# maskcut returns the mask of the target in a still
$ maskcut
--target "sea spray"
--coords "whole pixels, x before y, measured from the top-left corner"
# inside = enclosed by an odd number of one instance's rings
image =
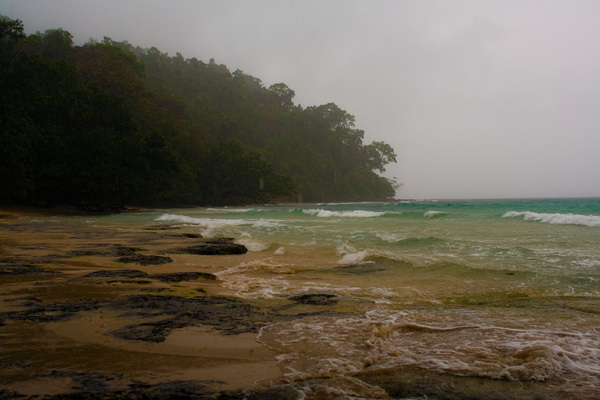
[[[348,218],[369,218],[380,217],[389,213],[385,212],[378,212],[361,210],[345,211],[335,211],[319,209],[308,209],[303,211],[304,214],[315,215],[321,218],[329,218],[333,217]]]
[[[539,213],[527,211],[524,212],[510,211],[504,214],[503,217],[506,218],[523,216],[525,221],[537,221],[545,223],[553,224],[576,225],[580,225],[592,227],[600,227],[600,216],[592,215],[563,214],[557,213],[549,214],[551,213]]]

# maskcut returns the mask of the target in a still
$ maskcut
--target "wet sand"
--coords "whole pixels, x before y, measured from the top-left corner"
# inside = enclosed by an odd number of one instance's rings
[[[201,393],[210,397],[238,391],[269,387],[281,377],[274,353],[256,341],[258,330],[272,319],[290,318],[289,313],[280,317],[275,310],[282,304],[252,304],[228,297],[212,274],[226,266],[234,265],[250,255],[212,256],[181,254],[173,250],[199,241],[178,230],[149,228],[117,229],[113,227],[48,220],[56,211],[19,208],[0,209],[0,394],[6,397],[67,394],[144,392],[152,390]],[[124,253],[169,257],[173,262],[156,265],[117,262]],[[180,280],[164,274],[197,273],[180,276]],[[44,217],[44,222],[35,223],[35,216]],[[97,271],[110,271],[105,276]]]

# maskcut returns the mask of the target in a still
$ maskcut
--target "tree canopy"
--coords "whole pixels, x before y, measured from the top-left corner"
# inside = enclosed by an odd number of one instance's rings
[[[233,71],[211,59],[206,63],[194,58],[186,59],[179,53],[172,57],[155,48],[145,49],[105,37],[102,41],[91,40],[82,46],[74,46],[72,34],[59,28],[25,36],[22,21],[1,17],[0,22],[0,125],[3,145],[0,149],[0,181],[3,188],[0,201],[51,205],[67,203],[83,207],[100,204],[117,205],[218,205],[260,203],[276,201],[359,201],[384,199],[395,195],[391,182],[377,174],[397,159],[392,146],[383,142],[363,143],[364,131],[355,128],[355,117],[332,103],[304,108],[293,103],[295,92],[282,82],[265,87],[260,80],[239,70]]]

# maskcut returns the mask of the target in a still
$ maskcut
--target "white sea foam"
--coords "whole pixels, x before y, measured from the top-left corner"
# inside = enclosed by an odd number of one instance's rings
[[[250,226],[253,228],[276,228],[282,226],[281,224],[275,221],[262,219],[257,220],[253,219],[203,218],[189,217],[189,216],[174,214],[165,214],[155,219],[155,221],[162,222],[172,222],[180,224],[197,226],[204,229],[201,233],[206,237],[217,237],[225,234],[238,236],[240,232],[231,232],[237,230],[241,226]]]
[[[547,330],[544,325],[525,327],[516,325],[512,327],[504,318],[509,315],[482,319],[473,313],[447,311],[439,313],[412,311],[407,312],[381,309],[367,312],[362,316],[336,317],[318,316],[274,324],[261,329],[257,340],[266,346],[279,352],[278,362],[285,376],[292,379],[306,379],[314,376],[334,378],[351,374],[368,367],[370,371],[384,370],[406,366],[418,366],[425,369],[458,375],[527,382],[551,380],[564,374],[577,377],[579,383],[588,388],[597,388],[600,381],[598,364],[600,360],[599,340],[593,330],[571,333],[566,321],[562,330]]]
[[[438,211],[428,211],[424,213],[424,217],[431,218],[442,216],[447,214],[446,212]]]
[[[503,218],[518,217],[523,216],[524,220],[529,221],[537,221],[545,223],[554,224],[579,225],[594,227],[600,227],[600,216],[589,215],[550,213],[538,213],[527,211],[522,212],[514,211],[504,213]]]
[[[197,225],[205,227],[212,228],[217,226],[230,225],[242,225],[252,223],[248,220],[242,219],[226,219],[204,218],[196,218],[183,215],[173,214],[163,214],[163,215],[155,219],[155,221],[160,221],[180,223],[184,224]]]
[[[262,260],[254,260],[214,273],[222,282],[222,286],[230,290],[238,297],[249,299],[284,297],[294,288],[291,283],[279,278],[262,277],[248,276],[246,273],[257,270],[279,274],[290,270],[286,266],[278,263],[269,258]]]
[[[573,264],[581,266],[585,268],[593,268],[600,267],[600,260],[596,259],[591,259],[587,258],[589,259],[578,260],[576,261],[572,261]]]
[[[346,242],[338,247],[337,251],[343,257],[336,263],[341,264],[352,264],[359,263],[367,257],[368,253],[366,250],[359,251],[351,245]]]
[[[249,234],[244,232],[240,237],[236,239],[236,243],[244,245],[250,252],[260,252],[265,250],[269,248],[269,244],[264,243],[259,241],[255,239]]]
[[[375,236],[384,241],[392,243],[395,243],[400,241],[403,240],[403,236],[400,235],[395,233],[389,232],[380,232],[376,234],[377,235]]]
[[[338,262],[338,264],[353,264],[358,263],[364,260],[368,254],[368,252],[366,251],[360,251],[358,252],[345,254]]]
[[[393,213],[382,212],[366,211],[362,210],[344,211],[333,211],[321,209],[308,209],[301,211],[305,214],[311,215],[315,215],[322,218],[338,217],[359,218],[368,218],[379,217],[387,214],[391,214]]]
[[[155,221],[162,222],[171,222],[179,224],[196,226],[200,228],[201,234],[205,237],[237,236],[240,234],[239,227],[243,225],[248,225],[252,223],[251,221],[240,219],[227,219],[205,218],[196,218],[183,215],[171,214],[165,214],[155,219]]]
[[[266,220],[261,218],[262,219],[257,220],[253,222],[252,227],[257,228],[271,228],[278,227],[282,226],[282,224],[275,221],[270,220]]]

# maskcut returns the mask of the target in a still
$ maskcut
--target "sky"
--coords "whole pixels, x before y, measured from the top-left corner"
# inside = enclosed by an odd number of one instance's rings
[[[402,185],[397,194],[399,198],[459,198],[600,197],[600,1],[592,0],[223,0],[0,0],[0,14],[23,21],[27,34],[59,27],[73,34],[76,45],[105,36],[146,48],[154,46],[163,52],[225,64],[232,72],[238,69],[261,80],[266,87],[282,81],[296,92],[295,103],[304,107],[332,102],[356,117],[356,128],[365,130],[365,144],[382,140],[394,147],[399,162],[387,166],[386,177],[395,177]]]

